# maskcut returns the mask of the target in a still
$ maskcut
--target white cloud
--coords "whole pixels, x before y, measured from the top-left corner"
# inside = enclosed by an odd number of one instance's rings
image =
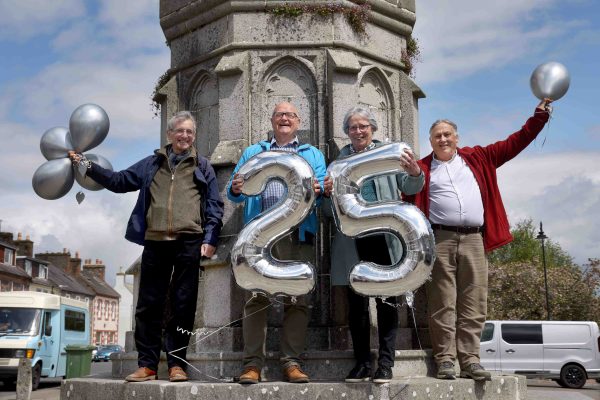
[[[3,194],[2,230],[12,232],[15,237],[18,232],[29,235],[34,244],[34,252],[38,253],[47,251],[54,252],[67,248],[73,256],[77,250],[82,258],[102,259],[107,267],[107,276],[114,277],[120,266],[127,268],[141,253],[141,247],[131,243],[124,239],[127,222],[138,193],[116,195],[105,190],[97,192],[86,191],[86,198],[79,206],[75,199],[75,190],[58,200],[52,201],[43,200],[34,195],[33,190]]]
[[[53,32],[62,25],[75,18],[82,16],[85,12],[85,6],[83,1],[79,0],[64,0],[56,1],[34,0],[4,0],[0,2],[0,40],[25,40],[40,34],[47,34]]]
[[[526,156],[519,156],[498,170],[498,181],[511,224],[530,217],[536,224],[543,220],[545,233],[573,256],[578,263],[584,263],[589,257],[600,257],[597,245],[600,241],[600,233],[596,230],[600,223],[600,172],[597,168],[597,161],[600,157],[599,152],[567,152],[561,153]]]
[[[86,192],[86,200],[79,206],[74,199],[78,184],[63,198],[53,201],[38,199],[31,186],[32,173],[45,161],[39,150],[39,141],[43,132],[53,126],[67,126],[70,115],[79,104],[94,102],[105,108],[111,121],[109,135],[100,146],[92,151],[108,158],[116,168],[124,168],[150,152],[146,149],[158,145],[160,121],[154,117],[150,107],[150,97],[157,79],[169,67],[170,57],[158,20],[158,0],[123,2],[114,1],[98,2],[99,16],[83,14],[85,10],[80,2],[0,2],[0,41],[5,29],[16,28],[11,39],[25,39],[42,34],[52,34],[49,43],[60,61],[42,66],[30,76],[0,86],[0,139],[4,145],[0,149],[0,184],[3,189],[0,194],[2,230],[29,234],[35,243],[34,251],[59,251],[65,248],[79,252],[82,258],[102,259],[108,267],[107,276],[112,280],[119,266],[128,267],[140,254],[142,248],[123,239],[125,228],[137,194],[116,195],[104,190],[99,192]],[[30,13],[36,17],[28,22],[46,26],[19,30],[19,26]],[[39,13],[35,15],[32,4],[39,4]],[[14,17],[8,18],[7,7]]]
[[[413,33],[419,41],[421,49],[422,63],[417,64],[417,80],[421,83],[437,82],[460,78],[487,68],[499,68],[527,55],[541,51],[565,35],[576,22],[560,21],[545,21],[542,11],[553,6],[558,2],[551,0],[538,1],[528,0],[513,2],[509,6],[504,2],[482,2],[475,0],[419,2],[417,9],[417,22]]]

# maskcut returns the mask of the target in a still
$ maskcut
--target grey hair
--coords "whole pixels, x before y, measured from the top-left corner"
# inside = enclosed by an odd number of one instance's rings
[[[378,125],[374,115],[369,109],[362,107],[354,107],[347,111],[344,117],[343,122],[343,130],[348,136],[349,130],[349,119],[356,115],[368,120],[373,132],[377,131]]]
[[[193,129],[195,133],[196,131],[196,121],[194,117],[191,113],[190,111],[182,111],[178,112],[169,119],[167,125],[167,130],[170,131],[174,130],[176,125],[182,121],[191,120],[193,124]]]
[[[457,124],[450,120],[446,119],[437,119],[431,126],[429,132],[430,137],[434,128],[439,125],[443,123],[448,125],[452,127],[454,131],[454,132],[458,137],[458,133]]]

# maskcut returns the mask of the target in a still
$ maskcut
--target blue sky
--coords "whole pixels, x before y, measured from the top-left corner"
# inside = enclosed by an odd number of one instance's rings
[[[596,166],[600,158],[600,112],[595,96],[600,88],[600,4],[592,0],[526,0],[510,2],[483,2],[474,0],[417,1],[417,22],[414,33],[422,49],[422,62],[416,65],[416,82],[428,96],[420,102],[420,155],[430,152],[426,131],[433,120],[446,117],[458,122],[461,145],[487,144],[502,139],[520,127],[538,103],[529,88],[529,76],[536,66],[549,60],[564,63],[571,73],[571,88],[564,98],[555,103],[554,117],[539,139],[522,154],[499,170],[499,181],[510,220],[514,222],[529,217],[537,223],[542,219],[547,236],[559,242],[581,264],[589,257],[600,257],[597,247],[600,240],[600,172]],[[3,0],[0,4],[0,134],[4,146],[0,149],[0,217],[3,231],[28,233],[35,242],[35,251],[55,251],[67,248],[84,258],[101,259],[108,265],[110,280],[120,265],[126,267],[138,257],[142,248],[123,239],[126,222],[137,195],[115,195],[106,191],[90,192],[80,206],[75,201],[76,185],[67,196],[55,201],[41,200],[31,190],[31,176],[44,159],[39,150],[39,140],[44,131],[54,126],[67,126],[70,113],[79,105],[91,101],[104,107],[112,120],[109,135],[101,145],[90,152],[104,155],[119,170],[147,155],[159,145],[159,122],[151,111],[150,97],[157,79],[169,66],[170,55],[158,22],[158,0],[138,0],[134,2],[65,0],[59,2]]]

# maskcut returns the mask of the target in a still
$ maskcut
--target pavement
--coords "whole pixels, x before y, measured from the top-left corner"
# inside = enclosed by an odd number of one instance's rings
[[[555,382],[551,380],[528,379],[527,384],[528,400],[600,400],[600,383],[598,383],[594,380],[588,380],[582,389],[574,389],[562,388]]]
[[[539,380],[527,379],[528,391],[528,400],[600,400],[600,384],[593,380],[588,380],[585,386],[581,389],[568,389],[560,387],[558,384],[550,380]],[[32,392],[31,400],[60,400],[60,387],[62,379],[58,378],[43,378],[40,387],[37,391]],[[104,375],[110,372],[111,368],[111,362],[104,363],[92,363],[92,375]],[[14,388],[4,388],[0,383],[0,400],[15,400],[16,396]]]

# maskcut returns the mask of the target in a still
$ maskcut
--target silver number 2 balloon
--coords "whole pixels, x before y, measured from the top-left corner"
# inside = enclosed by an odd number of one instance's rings
[[[232,265],[235,278],[238,285],[245,289],[273,296],[281,295],[298,296],[309,293],[313,289],[315,281],[313,265],[307,262],[274,259],[270,252],[274,243],[297,227],[310,213],[314,205],[316,197],[312,186],[314,177],[312,168],[303,158],[294,153],[271,151],[258,154],[248,160],[237,172],[244,177],[243,194],[253,196],[261,193],[270,179],[281,179],[287,186],[287,198],[249,222],[240,232],[231,252]]]
[[[397,296],[410,292],[418,288],[429,278],[435,258],[435,244],[430,224],[420,210],[413,205],[400,201],[391,201],[372,203],[367,203],[360,194],[360,186],[367,178],[379,175],[393,174],[401,172],[400,157],[404,149],[409,147],[404,143],[392,143],[367,151],[334,161],[328,168],[328,175],[332,177],[334,186],[332,201],[338,227],[346,236],[359,237],[375,233],[392,233],[404,243],[405,250],[402,257],[393,266],[383,266],[370,262],[361,261],[352,268],[349,279],[351,287],[361,295],[382,297]]]

